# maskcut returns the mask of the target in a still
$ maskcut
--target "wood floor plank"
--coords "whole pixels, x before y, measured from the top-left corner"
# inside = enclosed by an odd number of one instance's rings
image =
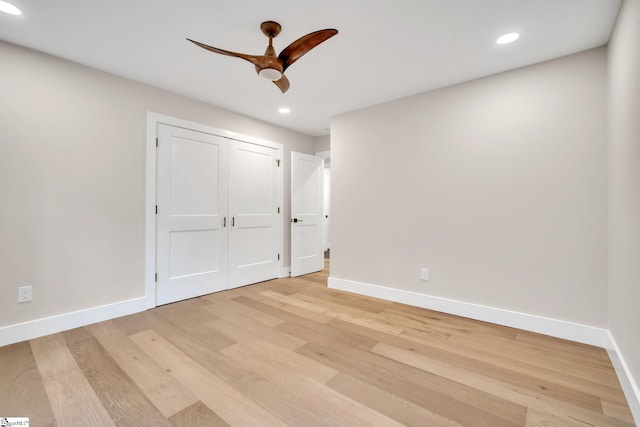
[[[129,335],[149,330],[153,330],[193,359],[213,373],[227,381],[231,382],[251,373],[227,358],[220,355],[217,350],[236,343],[228,337],[220,334],[217,330],[205,324],[199,327],[209,329],[208,334],[217,338],[204,341],[200,340],[153,311],[147,311],[132,316],[136,319],[130,322],[126,317],[113,320],[117,326]]]
[[[370,311],[352,307],[341,302],[336,302],[326,298],[320,298],[300,292],[289,296],[290,297],[321,307],[330,309],[331,317],[352,322],[358,324],[365,325],[369,328],[371,324],[383,324],[383,328],[376,328],[380,331],[395,334],[402,332],[404,325],[399,325],[398,322],[389,322],[385,313],[375,313]]]
[[[0,415],[4,416],[29,417],[31,424],[41,426],[55,426],[55,419],[35,360],[28,342],[25,341],[0,348]]]
[[[422,332],[429,335],[434,339],[438,339],[447,340],[456,333],[455,329],[439,327],[438,325],[434,326],[428,318],[418,319],[414,316],[409,315],[404,316],[394,312],[385,311],[379,315],[384,316],[386,321],[394,323],[403,326],[405,331],[409,329]]]
[[[259,283],[252,287],[256,292],[260,293],[265,291],[272,290],[283,294],[288,295],[298,292],[297,287],[288,279],[277,279],[265,282]],[[309,284],[310,285],[315,286],[314,282]]]
[[[405,425],[419,427],[425,426],[438,427],[460,427],[463,425],[448,418],[444,417],[421,406],[358,379],[342,373],[340,373],[326,383],[327,386],[365,405],[376,409],[380,412],[397,421]]]
[[[270,298],[293,305],[305,310],[326,316],[332,319],[338,319],[370,328],[379,331],[396,335],[403,332],[404,328],[381,321],[370,316],[365,316],[361,313],[357,314],[337,311],[330,307],[315,303],[312,303],[296,297],[295,295],[288,296],[271,291],[266,291],[261,294]]]
[[[64,331],[60,333],[61,338],[63,339],[67,346],[74,345],[88,339],[93,339],[93,337],[84,327],[75,328],[70,330]]]
[[[226,317],[208,324],[219,332],[218,333],[224,334],[229,331],[228,337],[236,336],[251,337],[251,336],[268,340],[287,349],[293,350],[304,344],[306,341],[280,331],[277,329],[267,327],[256,321],[236,313],[224,316]],[[250,338],[243,338],[246,340],[252,339]]]
[[[585,356],[579,352],[569,351],[566,350],[566,345],[561,347],[543,346],[535,345],[515,339],[508,339],[503,337],[490,334],[485,334],[481,336],[470,336],[468,340],[459,339],[460,344],[475,345],[482,345],[496,351],[506,350],[510,354],[527,361],[549,367],[555,366],[559,363],[567,365],[571,365],[575,368],[579,368],[583,367],[587,369],[602,370],[614,372],[612,365],[608,357],[603,360],[602,355],[606,355],[606,350],[597,348],[593,348],[589,356]]]
[[[633,415],[626,401],[612,402],[602,400],[603,413],[606,415],[625,422],[630,424],[634,424]]]
[[[453,344],[463,347],[467,347],[471,350],[481,348],[486,353],[498,355],[518,361],[525,360],[530,364],[552,372],[553,371],[567,374],[601,384],[617,388],[619,384],[618,380],[612,367],[604,367],[602,366],[594,367],[584,364],[577,364],[568,357],[562,358],[549,357],[548,355],[542,356],[521,350],[516,346],[509,342],[507,342],[487,336],[480,337],[476,336],[467,337],[453,336],[448,341]]]
[[[580,422],[584,425],[628,426],[625,422],[604,415],[596,411],[591,411],[582,407],[549,397],[543,394],[486,376],[480,373],[451,364],[446,361],[429,358],[423,354],[408,350],[401,349],[382,343],[372,349],[377,353],[406,364],[451,380],[492,394],[542,413],[554,414],[558,418],[570,423],[576,421]]]
[[[408,367],[395,366],[405,372],[407,376],[399,376],[394,372],[389,371],[388,367],[391,361],[384,363],[384,368],[366,361],[368,357],[362,353],[357,357],[356,352],[347,350],[342,347],[331,348],[312,344],[307,344],[295,351],[333,367],[341,372],[359,379],[376,387],[380,386],[392,393],[426,408],[431,411],[464,425],[487,426],[522,426],[525,418],[526,408],[486,396],[457,386],[451,382],[452,390],[441,391],[433,388],[431,381],[443,383],[433,376],[427,375],[420,375],[419,371]],[[499,415],[495,415],[473,405],[483,402],[496,410]],[[471,399],[470,405],[465,399]]]
[[[233,386],[237,389],[244,395],[278,415],[286,424],[291,426],[306,425],[318,426],[329,425],[346,425],[336,418],[333,412],[324,412],[314,404],[310,404],[301,397],[296,395],[295,393],[281,386],[274,384],[257,374],[252,374],[233,383]]]
[[[266,313],[283,321],[284,322],[308,324],[326,324],[330,319],[325,316],[305,316],[308,312],[289,305],[262,296],[256,293],[251,293],[248,295],[233,298],[233,301]]]
[[[419,307],[414,307],[398,303],[384,309],[385,313],[418,321],[429,327],[441,331],[445,333],[463,335],[480,334],[488,334],[514,340],[519,330],[504,326],[461,317],[455,315],[429,310]]]
[[[369,337],[350,333],[330,325],[287,322],[277,327],[277,329],[291,335],[304,339],[308,342],[312,342],[320,344],[332,341],[337,342],[341,342],[361,348],[368,349],[374,346],[378,341]]]
[[[155,332],[151,331],[144,331],[130,337],[135,342],[164,369],[184,385],[189,387],[200,400],[229,424],[235,426],[253,425],[272,426],[282,426],[287,425],[269,412],[258,405],[234,388],[226,381],[218,377],[196,362]]]
[[[577,342],[573,342],[558,338],[534,333],[526,331],[518,330],[515,340],[519,342],[528,343],[541,348],[546,348],[552,350],[564,352],[574,355],[581,355],[586,358],[590,358],[605,363],[610,363],[607,353],[601,348]]]
[[[310,379],[319,383],[324,383],[337,374],[336,370],[323,364],[320,364],[293,351],[274,344],[268,341],[251,336],[246,339],[246,336],[237,336],[239,343],[225,349],[220,352],[223,354],[228,355],[239,347],[245,352],[250,352],[271,364],[285,371],[305,376]]]
[[[193,300],[188,300],[157,307],[154,313],[163,317],[175,326],[202,343],[206,343],[209,348],[221,349],[233,344],[235,342],[225,339],[225,336],[220,336],[204,326],[208,323],[220,319],[220,317],[214,315],[211,311],[207,310],[201,306],[193,304]]]
[[[168,421],[112,358],[95,338],[80,341],[69,346],[70,351],[87,380],[114,421],[116,425],[139,426],[170,426]]]
[[[198,426],[209,427],[227,427],[230,425],[217,415],[210,409],[200,401],[198,401],[192,405],[173,415],[169,419],[173,427],[194,427]]]
[[[208,312],[215,313],[216,317],[227,319],[239,316],[244,316],[261,323],[266,326],[273,328],[285,322],[283,320],[266,313],[264,311],[256,310],[251,307],[241,304],[231,299],[218,299],[216,300],[210,300],[208,305],[205,307]]]
[[[504,379],[508,372],[511,380],[520,384],[532,387],[539,388],[573,403],[595,410],[601,411],[601,404],[597,394],[602,393],[608,394],[614,393],[611,387],[570,375],[566,373],[552,370],[534,365],[525,361],[512,359],[501,354],[493,354],[485,348],[478,348],[462,347],[450,341],[445,342],[435,341],[415,331],[407,330],[401,336],[415,342],[462,357],[467,361],[472,360],[477,362],[479,367],[486,372],[492,372]]]
[[[82,372],[61,336],[57,334],[35,339],[30,341],[31,348],[39,370],[57,425],[62,426],[73,426],[77,425],[102,427],[116,425],[110,416],[108,412]]]
[[[187,324],[193,324],[196,322],[205,323],[217,320],[219,319],[209,311],[205,310],[203,308],[211,303],[203,298],[193,298],[191,299],[185,300],[157,307],[156,312],[162,315],[165,313],[172,313],[175,315],[180,315],[184,317],[178,322],[182,325]]]
[[[120,329],[127,335],[131,335],[153,328],[154,320],[159,316],[152,310],[148,310],[130,315],[117,318],[112,320],[116,325]]]
[[[115,325],[114,321],[107,321],[85,327],[100,343],[121,368],[134,382],[159,411],[167,418],[195,404],[199,401],[188,389],[177,382]]]
[[[259,301],[252,298],[244,297],[235,297],[234,301],[254,308],[257,310],[265,312],[284,321],[285,322],[276,327],[276,329],[308,342],[317,342],[321,343],[330,340],[339,341],[366,348],[370,348],[378,342],[376,340],[359,334],[352,334],[348,332],[321,322],[320,323]]]
[[[284,322],[312,322],[315,324],[324,324],[329,320],[325,317],[322,317],[319,321],[285,309],[282,303],[272,304],[273,300],[263,297],[257,293],[248,293],[241,296],[235,296],[232,300],[237,303],[268,314]]]
[[[189,346],[189,342],[195,342],[209,350],[217,350],[226,347],[235,343],[227,338],[216,334],[216,332],[211,330],[206,327],[206,323],[196,322],[194,323],[189,317],[182,314],[182,309],[177,312],[168,310],[163,311],[164,316],[160,314],[160,307],[153,310],[146,311],[129,316],[118,318],[113,320],[120,329],[128,335],[152,329],[175,344],[180,346],[185,345]],[[215,316],[209,319],[216,319]],[[186,319],[185,323],[180,322]]]
[[[563,419],[560,417],[552,414],[539,411],[533,409],[529,409],[526,422],[525,427],[552,427],[556,426],[569,427],[585,427],[585,424],[581,422],[568,419]]]
[[[255,290],[251,290],[245,296],[251,299],[273,307],[278,309],[318,323],[326,323],[333,319],[321,313],[313,312],[281,300],[267,297],[262,295],[262,291],[256,288]]]
[[[325,286],[320,288],[316,287],[305,286],[307,282],[305,278],[291,278],[292,290],[296,290],[291,295],[298,293],[302,293],[322,299],[322,300],[337,303],[352,308],[373,313],[380,313],[385,310],[389,306],[379,302],[381,301],[372,298],[366,299],[361,296],[357,296],[341,291],[327,289]]]
[[[314,425],[395,426],[400,424],[373,409],[359,403],[297,373],[285,369],[280,365],[259,357],[259,353],[252,352],[245,347],[235,345],[221,351],[228,356],[240,361],[262,377],[266,379],[269,383],[250,384],[248,388],[262,387],[261,399],[272,397],[268,401],[268,408],[276,407],[272,399],[274,391],[278,398],[285,400],[292,406],[303,408],[307,407],[307,411],[300,416],[286,420],[292,425]],[[290,409],[284,413],[291,413]],[[305,421],[305,416],[310,418]],[[272,392],[268,393],[270,388]]]

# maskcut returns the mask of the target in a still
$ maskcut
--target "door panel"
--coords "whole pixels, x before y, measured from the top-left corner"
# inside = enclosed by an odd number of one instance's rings
[[[209,272],[216,271],[220,268],[217,249],[219,245],[217,233],[213,230],[183,230],[170,232],[170,253],[169,276],[171,278],[185,277],[191,275],[204,274]]]
[[[330,221],[330,168],[324,168],[324,178],[323,185],[324,183],[323,196],[323,219],[324,223],[323,228],[323,251],[327,251],[330,247],[329,235]]]
[[[322,270],[324,266],[323,251],[323,223],[322,219],[323,203],[323,158],[301,153],[291,152],[291,214],[292,218],[291,227],[291,276],[297,276]]]
[[[157,176],[157,247],[156,251],[157,287],[157,304],[160,305],[225,289],[227,281],[227,234],[223,224],[227,209],[227,141],[216,136],[166,125],[158,125]]]
[[[278,277],[279,270],[277,224],[278,219],[277,192],[277,167],[278,149],[232,140],[230,143],[229,212],[231,219],[231,226],[229,230],[229,289]]]

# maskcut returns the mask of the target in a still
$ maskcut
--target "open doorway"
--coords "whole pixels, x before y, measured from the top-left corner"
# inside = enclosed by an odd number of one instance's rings
[[[331,219],[330,212],[330,199],[331,177],[331,172],[330,151],[324,151],[320,152],[316,152],[315,155],[324,159],[323,181],[323,243],[324,259],[330,259],[330,223]]]
[[[330,167],[327,167],[325,163],[325,168],[324,167],[323,174],[324,179],[323,196],[323,242],[324,258],[330,258],[330,242],[329,238],[330,216]]]

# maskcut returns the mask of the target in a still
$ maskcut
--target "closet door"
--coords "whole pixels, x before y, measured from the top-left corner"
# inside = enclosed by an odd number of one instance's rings
[[[157,174],[156,262],[157,278],[157,305],[164,304],[222,290],[227,288],[227,233],[225,227],[227,208],[228,168],[228,143],[225,139],[209,134],[166,125],[158,125]]]
[[[278,149],[233,140],[229,140],[229,214],[230,218],[229,237],[229,289],[278,277],[279,265],[277,222],[279,217],[277,201]]]

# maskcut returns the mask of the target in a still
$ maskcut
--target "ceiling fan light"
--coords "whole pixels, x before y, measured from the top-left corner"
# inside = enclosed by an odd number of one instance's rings
[[[275,81],[279,80],[282,76],[282,74],[279,70],[272,68],[263,68],[263,69],[259,71],[259,75],[264,78],[271,81]]]

